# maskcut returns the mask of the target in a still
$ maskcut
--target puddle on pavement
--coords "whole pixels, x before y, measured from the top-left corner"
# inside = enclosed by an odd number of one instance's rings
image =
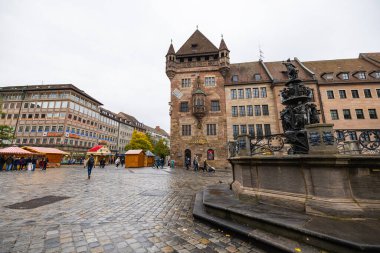
[[[71,197],[61,196],[54,196],[50,195],[44,197],[32,199],[32,200],[21,202],[6,206],[4,207],[11,209],[33,209],[42,206],[50,204],[66,199],[70,198]]]

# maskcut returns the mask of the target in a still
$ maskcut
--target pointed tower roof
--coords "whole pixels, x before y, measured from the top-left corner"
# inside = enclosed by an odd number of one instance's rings
[[[218,48],[211,42],[197,29],[183,45],[177,52],[176,55],[184,56],[185,55],[197,55],[211,53],[216,53],[218,52]]]
[[[166,56],[172,54],[174,55],[175,53],[175,51],[172,43],[171,43],[168,51],[166,55]]]
[[[229,51],[229,49],[227,47],[225,42],[223,38],[222,38],[220,43],[219,50],[225,50]]]

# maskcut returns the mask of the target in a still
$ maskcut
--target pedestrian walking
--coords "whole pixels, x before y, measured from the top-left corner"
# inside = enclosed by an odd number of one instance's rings
[[[89,179],[90,179],[91,173],[95,163],[95,158],[94,160],[93,154],[91,154],[87,162],[88,178]]]
[[[120,160],[121,166],[122,167],[124,167],[125,161],[125,160],[122,156]]]
[[[43,166],[43,170],[46,170],[48,162],[50,161],[48,160],[50,159],[46,158],[44,160]]]
[[[193,162],[194,171],[198,171],[198,166],[199,166],[198,162],[198,158],[199,157],[195,156]]]
[[[189,157],[186,157],[185,160],[186,171],[187,169],[188,171],[191,165],[191,161]]]
[[[203,164],[203,169],[202,167],[203,172],[207,171],[206,172],[208,171],[207,166],[208,166],[207,163],[206,159],[204,159]]]
[[[164,165],[164,158],[161,158],[160,161],[161,169],[163,169]]]
[[[159,165],[160,161],[158,156],[156,156],[155,159],[155,163],[156,169],[159,169]]]
[[[100,161],[100,168],[105,168],[105,164],[106,164],[105,158],[102,158]]]
[[[117,159],[116,158],[115,163],[115,164],[117,168],[120,164],[120,159],[118,156]]]
[[[6,162],[6,171],[10,171],[12,168],[14,160],[12,156],[10,156],[6,159],[5,164]]]
[[[37,162],[37,160],[34,156],[31,160],[32,166],[32,171],[35,171]]]
[[[24,157],[21,157],[20,161],[19,159],[19,166],[20,164],[19,169],[19,170],[23,170],[25,165],[25,161]]]
[[[14,160],[13,158],[13,163],[12,170],[18,170],[18,167],[20,159],[18,159],[17,156]]]
[[[2,171],[5,163],[6,161],[5,157],[2,155],[0,157],[0,171]]]

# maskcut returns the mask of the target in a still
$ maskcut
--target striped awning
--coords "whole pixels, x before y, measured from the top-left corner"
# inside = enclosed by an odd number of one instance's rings
[[[28,151],[18,147],[8,147],[6,148],[0,149],[0,154],[5,154],[22,155],[34,155],[34,153]]]

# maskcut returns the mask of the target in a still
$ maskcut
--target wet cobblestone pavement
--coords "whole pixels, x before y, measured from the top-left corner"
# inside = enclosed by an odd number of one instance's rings
[[[93,169],[91,180],[87,180],[87,171],[81,167],[71,168],[66,167],[44,171],[0,172],[0,252],[179,252],[183,253],[194,252],[263,252],[251,244],[215,228],[194,220],[192,216],[192,209],[195,193],[206,185],[232,182],[231,172],[206,173],[167,168],[160,170],[150,168],[132,169],[115,168],[110,166],[103,169]],[[60,201],[30,209],[10,209],[5,206],[44,197],[46,196],[59,196],[70,197]]]

